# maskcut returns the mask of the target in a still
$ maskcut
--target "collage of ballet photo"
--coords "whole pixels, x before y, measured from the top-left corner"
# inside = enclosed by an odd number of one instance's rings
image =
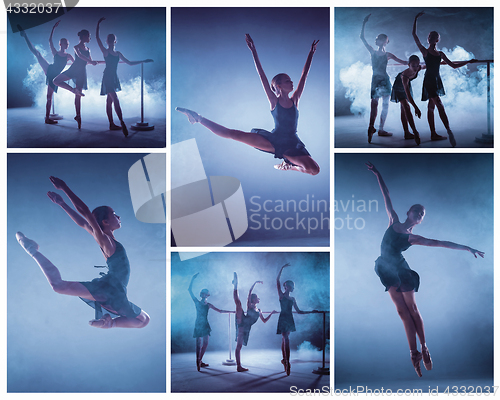
[[[145,0],[143,4],[107,4],[111,1],[69,0],[63,3],[7,4],[4,21],[5,91],[4,166],[6,246],[5,393],[91,395],[101,396],[138,393],[179,397],[199,394],[254,393],[283,396],[430,395],[489,395],[498,392],[494,354],[494,284],[494,3],[488,0],[477,6],[429,7],[367,7],[364,1],[347,8],[321,1],[314,4],[219,5]]]

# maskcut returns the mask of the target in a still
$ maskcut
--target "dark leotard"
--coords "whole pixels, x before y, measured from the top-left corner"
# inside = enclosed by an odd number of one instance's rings
[[[120,83],[117,74],[117,68],[119,61],[119,56],[114,56],[108,52],[108,56],[104,57],[106,64],[103,76],[100,95],[105,95],[109,93],[114,93],[121,90]]]
[[[382,240],[381,247],[381,256],[375,262],[375,271],[379,277],[382,283],[386,288],[386,292],[391,287],[396,287],[398,292],[405,292],[413,290],[417,292],[419,287],[420,279],[418,273],[410,269],[409,265],[403,257],[402,252],[408,249],[411,245],[409,242],[409,234],[398,233],[394,229],[392,224],[386,231]]]
[[[46,76],[46,84],[50,86],[56,93],[59,86],[54,85],[53,80],[56,76],[58,76],[67,64],[67,57],[62,57],[57,53],[55,53],[54,58],[53,64],[50,64],[47,69]]]
[[[196,300],[195,303],[197,315],[195,325],[193,336],[195,338],[202,337],[210,335],[211,329],[207,319],[208,315],[209,307],[208,303],[204,303],[201,301]]]
[[[426,69],[424,77],[422,93],[422,101],[425,101],[431,98],[439,97],[445,95],[444,87],[439,73],[441,60],[441,56],[436,56],[427,51],[427,54],[424,58],[426,66]]]
[[[253,309],[248,309],[246,315],[242,313],[240,324],[236,320],[236,340],[237,342],[238,335],[242,335],[243,345],[247,346],[250,331],[252,325],[256,323],[260,315],[260,312]]]
[[[70,78],[74,81],[76,87],[87,90],[88,89],[87,84],[87,78],[86,69],[87,61],[81,59],[75,52],[75,60],[73,64],[63,74]],[[85,51],[79,50],[83,56],[90,57],[90,50]]]
[[[288,332],[292,332],[296,331],[292,312],[293,300],[285,296],[281,296],[280,301],[281,310],[278,321],[277,330],[277,334],[280,334]]]
[[[403,100],[407,100],[406,92],[405,92],[402,80],[402,76],[403,72],[402,72],[397,75],[392,88],[391,97],[391,101],[397,103]],[[415,79],[418,75],[418,72],[414,77],[410,78],[409,77],[408,87],[411,95],[413,98],[413,94],[411,85],[411,81]]]
[[[280,158],[291,164],[291,162],[286,159],[286,156],[301,156],[305,155],[309,156],[310,154],[306,149],[304,144],[299,138],[296,132],[297,131],[298,117],[298,109],[294,103],[291,108],[285,108],[278,102],[275,108],[271,111],[275,124],[274,130],[270,132],[263,129],[252,129],[251,132],[259,134],[268,140],[273,146],[275,151],[270,153],[274,154],[275,158]]]
[[[109,257],[106,261],[108,273],[101,273],[101,277],[88,282],[81,282],[89,291],[96,301],[81,299],[96,309],[96,319],[102,318],[102,312],[101,307],[114,314],[131,318],[136,318],[141,312],[141,308],[128,301],[127,294],[127,289],[130,273],[130,264],[124,247],[118,242],[115,239],[116,249],[113,255]]]
[[[386,71],[388,60],[386,53],[379,55],[375,52],[371,52],[371,57],[372,67],[373,73],[371,85],[371,99],[377,99],[381,97],[388,96],[391,94],[391,85],[389,76]]]

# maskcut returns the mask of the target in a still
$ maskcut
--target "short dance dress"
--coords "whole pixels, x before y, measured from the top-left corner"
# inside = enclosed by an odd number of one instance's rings
[[[281,334],[287,332],[295,332],[296,330],[293,317],[292,310],[293,304],[293,300],[285,296],[281,296],[280,300],[280,304],[281,310],[278,321],[277,330],[277,334]]]
[[[371,99],[378,99],[378,98],[391,95],[391,85],[389,76],[386,71],[388,60],[386,53],[379,55],[374,51],[371,54],[371,58],[373,74],[372,78],[371,87]]]
[[[104,57],[106,65],[105,69],[104,69],[100,95],[105,95],[109,93],[114,93],[121,90],[120,83],[117,74],[117,68],[119,61],[119,56],[114,56],[108,52],[108,56]]]
[[[87,84],[87,78],[86,69],[87,61],[81,59],[75,52],[75,60],[71,66],[63,74],[72,79],[75,84],[75,87],[80,88],[86,90],[88,89]],[[90,50],[84,51],[80,50],[81,54],[87,57],[90,57]]]
[[[420,280],[418,273],[410,269],[409,265],[403,257],[402,252],[408,249],[411,245],[409,242],[409,234],[398,233],[394,229],[392,224],[386,231],[382,240],[381,247],[381,256],[375,262],[375,271],[388,292],[390,287],[396,287],[398,292],[418,291]]]
[[[408,100],[406,94],[402,80],[402,76],[402,72],[397,75],[392,88],[391,97],[391,101],[397,103],[403,100]],[[411,81],[415,79],[418,75],[417,73],[413,78],[409,78],[408,86],[410,94],[413,98],[413,94],[411,85]]]
[[[275,159],[276,158],[284,159],[287,163],[292,164],[285,156],[301,156],[305,155],[309,156],[310,154],[306,149],[304,144],[299,138],[296,132],[297,131],[298,117],[299,113],[295,104],[289,108],[285,108],[278,102],[275,108],[271,111],[275,124],[275,128],[270,132],[263,129],[252,129],[251,132],[259,134],[268,140],[273,146],[275,150],[274,152],[268,152],[274,154]]]
[[[58,76],[67,64],[67,57],[61,57],[57,52],[54,56],[53,64],[48,65],[46,75],[46,84],[52,88],[57,93],[58,86],[53,83],[53,79]]]
[[[106,261],[108,273],[100,273],[101,277],[88,282],[80,282],[89,290],[95,301],[80,298],[85,302],[95,309],[96,320],[102,318],[103,314],[102,309],[119,316],[124,316],[130,318],[136,318],[141,312],[141,308],[130,302],[127,297],[127,286],[129,281],[130,271],[130,264],[125,250],[121,243],[113,239],[116,245],[116,249],[113,255],[109,257]]]
[[[243,345],[247,346],[250,331],[252,325],[256,323],[260,315],[260,312],[253,309],[248,309],[246,316],[243,312],[241,319],[241,323],[236,322],[236,342],[240,331],[240,327],[242,330],[241,332],[243,336]]]
[[[209,307],[208,303],[204,303],[201,301],[196,300],[195,303],[197,315],[195,325],[193,336],[195,338],[209,336],[211,331],[211,328],[208,321],[208,315]]]
[[[428,52],[424,59],[426,65],[426,69],[423,82],[422,97],[422,101],[425,101],[431,98],[440,97],[445,95],[444,87],[439,73],[441,60],[441,56],[436,56]]]

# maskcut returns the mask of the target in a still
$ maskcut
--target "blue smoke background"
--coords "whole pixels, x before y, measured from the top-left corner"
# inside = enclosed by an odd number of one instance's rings
[[[145,155],[139,154],[8,154],[7,279],[7,391],[12,392],[165,392],[166,385],[165,254],[165,224],[144,224],[135,218],[128,188],[128,169]],[[94,239],[76,224],[46,196],[46,191],[55,191],[49,179],[50,174],[62,178],[91,209],[101,205],[110,205],[122,219],[122,226],[116,233],[116,239],[125,246],[131,265],[131,274],[128,289],[128,298],[147,312],[152,319],[145,329],[120,329],[102,330],[90,327],[87,322],[94,318],[94,310],[78,298],[54,293],[36,262],[29,257],[16,241],[15,232],[21,231],[38,242],[41,252],[59,268],[64,280],[87,281],[99,276],[100,270],[93,265],[105,265],[105,260]]]
[[[384,385],[395,380],[416,378],[410,359],[403,325],[390,298],[374,271],[374,261],[380,254],[380,243],[388,224],[384,203],[376,178],[363,163],[372,162],[381,173],[390,193],[393,205],[401,220],[406,219],[406,213],[413,204],[421,203],[427,210],[422,224],[414,229],[415,234],[434,239],[446,240],[470,246],[485,252],[485,259],[475,259],[469,252],[419,246],[413,246],[403,254],[410,266],[420,274],[421,282],[416,301],[424,321],[426,338],[434,363],[433,372],[424,371],[424,379],[493,379],[493,158],[492,154],[336,154],[335,159],[335,198],[337,202],[335,240],[335,384],[376,382]],[[362,202],[378,201],[378,211],[372,202],[372,211],[363,211]],[[353,228],[353,221],[358,218],[364,220],[364,229]],[[345,224],[348,214],[353,219],[350,230]],[[354,212],[348,201],[355,200]],[[356,225],[361,228],[363,224],[360,219]]]
[[[290,266],[284,269],[281,278],[281,283],[292,279],[295,283],[295,289],[293,293],[299,308],[305,311],[314,309],[330,311],[330,283],[329,253],[239,253],[209,253],[181,262],[178,253],[172,253],[171,282],[171,345],[172,353],[195,352],[195,341],[193,333],[196,316],[195,306],[187,290],[193,274],[200,273],[193,283],[193,293],[199,300],[199,292],[206,287],[211,295],[207,301],[222,310],[235,310],[233,295],[233,271],[238,274],[238,287],[240,300],[245,311],[248,292],[252,284],[256,281],[262,280],[264,284],[257,284],[253,290],[260,298],[259,308],[264,311],[281,310],[276,285],[276,278],[281,266],[288,262]],[[318,354],[322,346],[322,314],[294,315],[297,331],[290,334],[290,347],[293,352],[302,344],[303,354]],[[265,325],[259,320],[252,328],[248,345],[242,352],[254,349],[279,349],[281,345],[281,335],[276,334],[278,314],[274,314]],[[228,314],[220,314],[210,309],[208,317],[212,330],[207,351],[228,350]],[[234,358],[235,339],[234,314],[231,315],[231,334],[232,354]],[[329,336],[329,314],[327,314],[327,339]]]
[[[92,58],[97,61],[105,60],[95,38],[97,22],[102,17],[107,18],[100,24],[100,39],[107,48],[105,40],[109,32],[117,36],[116,50],[121,52],[130,62],[152,58],[154,63],[144,64],[144,90],[145,116],[165,118],[166,96],[166,35],[165,8],[121,8],[117,7],[101,8],[93,8],[77,7],[62,16],[53,36],[54,47],[59,51],[59,39],[67,38],[69,43],[68,53],[75,57],[73,46],[79,43],[77,33],[85,28],[91,33],[91,41],[86,46],[90,48]],[[19,34],[7,29],[7,107],[35,107],[44,109],[46,101],[46,77],[36,58],[29,50],[24,39]],[[124,116],[140,116],[140,65],[132,66],[121,63],[118,67],[118,75],[122,89],[118,94]],[[95,66],[87,65],[87,77],[89,90],[84,91],[85,96],[82,100],[82,112],[87,115],[94,113],[105,115],[106,96],[100,96],[100,88],[105,64]],[[51,29],[57,20],[53,20],[25,31],[32,43],[42,54],[50,65],[54,60],[48,42]],[[60,114],[72,115],[74,111],[74,95],[66,90],[59,88],[58,93],[54,95],[56,112]]]
[[[171,141],[175,143],[192,138],[196,139],[207,175],[227,175],[237,177],[241,182],[248,208],[257,209],[250,202],[251,196],[260,196],[257,202],[294,199],[298,201],[314,196],[315,200],[329,200],[329,143],[330,121],[329,85],[330,13],[329,8],[172,8],[172,29],[172,126]],[[316,177],[291,171],[275,171],[272,166],[282,161],[244,144],[218,137],[199,124],[191,126],[185,116],[174,110],[176,106],[188,108],[224,126],[249,132],[253,128],[273,129],[274,125],[269,105],[245,39],[246,32],[252,36],[261,62],[269,80],[278,73],[284,72],[289,74],[296,87],[313,40],[320,40],[311,67],[303,94],[299,103],[299,117],[298,134],[322,170]],[[328,245],[329,231],[327,227],[309,232],[305,229],[264,229],[263,222],[264,213],[271,218],[295,217],[294,213],[273,212],[261,213],[242,239],[253,241],[264,239],[269,240],[311,237],[316,246],[320,237]],[[301,215],[320,219],[319,214],[310,212]],[[304,239],[301,245],[308,245]],[[279,245],[287,245],[285,240]]]
[[[365,27],[365,39],[376,51],[375,38],[380,33],[386,33],[390,40],[385,50],[404,60],[415,54],[424,62],[423,58],[412,36],[412,28],[415,15],[423,10],[425,14],[417,20],[417,34],[422,44],[427,47],[427,37],[429,32],[434,30],[440,33],[440,41],[437,47],[453,61],[476,59],[493,59],[493,8],[484,7],[480,8],[371,8],[367,7],[351,8],[335,8],[335,115],[362,115],[368,123],[370,108],[370,86],[372,71],[369,53],[359,38],[363,20],[368,14],[372,14]],[[446,93],[442,100],[451,123],[452,128],[472,118],[481,122],[479,128],[484,129],[486,125],[486,64],[470,64],[457,69],[442,65],[440,71]],[[424,115],[417,123],[426,128],[425,110],[428,102],[420,102],[424,71],[421,71],[416,79],[412,81],[413,97]],[[388,125],[400,127],[400,106],[391,102],[389,109]],[[408,67],[400,65],[386,68],[392,84],[397,74]],[[491,73],[491,98],[493,101],[493,67]],[[395,64],[394,60],[389,60],[389,64]],[[437,120],[438,128],[442,124]]]

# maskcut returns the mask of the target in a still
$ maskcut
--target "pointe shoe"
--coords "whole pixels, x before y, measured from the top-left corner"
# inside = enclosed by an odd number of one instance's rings
[[[201,365],[201,361],[197,359],[196,363],[197,365],[197,371],[200,371]]]
[[[248,369],[240,366],[237,366],[237,372],[244,372],[248,371]]]
[[[421,141],[420,137],[418,132],[415,132],[414,137],[415,141],[417,145],[420,145]]]
[[[293,166],[285,161],[282,162],[282,163],[274,165],[274,168],[278,170],[286,171],[291,169],[292,167]]]
[[[45,118],[45,124],[57,124],[58,122],[58,121],[50,119],[51,118]]]
[[[286,363],[285,359],[282,359],[281,362],[284,367],[284,370],[286,373],[287,369]]]
[[[436,133],[431,133],[431,140],[436,141],[442,140],[446,140],[447,138],[445,136],[439,135]]]
[[[411,360],[413,365],[416,372],[419,377],[422,377],[422,375],[420,363],[422,360],[422,353],[421,353],[417,351],[412,351],[410,352],[411,356]]]
[[[78,125],[78,129],[81,129],[81,116],[75,116],[74,119],[77,123]]]
[[[432,360],[428,349],[427,347],[422,347],[422,355],[424,366],[426,370],[431,370],[433,366]]]
[[[287,376],[289,376],[291,371],[291,365],[289,361],[286,361],[286,372]]]
[[[373,135],[376,131],[376,129],[372,126],[371,125],[368,129],[368,143],[372,143],[371,142]]]
[[[74,94],[81,97],[85,97],[85,94],[81,91],[76,88],[74,90]]]
[[[110,123],[109,130],[122,130],[122,127],[117,125],[113,123]]]
[[[200,362],[200,367],[204,368],[209,367],[209,364],[208,363]]]
[[[194,124],[200,121],[202,117],[197,113],[191,110],[185,108],[177,107],[176,106],[175,110],[180,112],[184,114],[188,117],[189,122],[192,124]]]
[[[405,133],[404,136],[404,138],[405,140],[414,139],[415,137],[416,136],[412,134],[408,132],[409,133]]]
[[[378,132],[378,136],[387,136],[385,137],[393,136],[393,134],[387,131],[379,129]]]
[[[17,232],[16,234],[16,238],[19,243],[24,250],[31,256],[33,256],[37,251],[38,253],[39,245],[33,240],[29,239],[21,232]]]
[[[89,325],[93,327],[104,329],[109,329],[114,327],[114,322],[113,320],[109,314],[105,314],[101,319],[94,319],[90,321],[89,320]]]
[[[128,130],[126,125],[124,121],[122,120],[121,122],[120,120],[122,131],[125,137],[128,137]]]
[[[238,278],[236,272],[234,272],[234,276],[232,282],[233,285],[237,286],[238,284]]]
[[[452,146],[453,147],[457,146],[456,145],[456,140],[452,131],[450,130],[448,130],[448,134],[450,143]]]

